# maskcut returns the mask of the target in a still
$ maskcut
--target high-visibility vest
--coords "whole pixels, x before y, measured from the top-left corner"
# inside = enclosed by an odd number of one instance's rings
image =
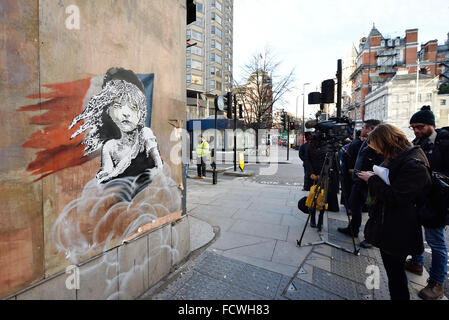
[[[209,144],[205,141],[201,142],[203,143],[197,145],[196,152],[197,156],[200,157],[204,157],[208,156],[209,152]]]

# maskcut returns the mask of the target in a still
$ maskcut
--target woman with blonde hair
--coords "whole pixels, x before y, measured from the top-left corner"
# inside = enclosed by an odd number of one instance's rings
[[[365,226],[365,237],[370,243],[379,248],[387,275],[391,300],[409,300],[408,282],[404,267],[407,256],[422,253],[424,250],[422,232],[418,217],[419,198],[428,191],[431,186],[431,178],[426,166],[429,165],[425,154],[419,146],[413,146],[401,130],[391,124],[381,124],[369,134],[367,143],[373,149],[384,156],[385,161],[381,166],[388,170],[388,179],[384,180],[373,172],[358,172],[358,177],[368,183],[370,205],[369,218]]]

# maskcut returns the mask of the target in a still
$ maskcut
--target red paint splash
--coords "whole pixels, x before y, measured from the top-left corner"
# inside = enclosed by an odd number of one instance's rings
[[[44,126],[44,128],[36,131],[29,138],[22,146],[26,148],[43,149],[36,154],[36,158],[28,165],[27,170],[34,175],[41,175],[34,181],[37,181],[49,175],[64,169],[80,165],[91,159],[84,156],[84,147],[81,143],[85,134],[81,134],[72,140],[69,139],[72,133],[76,131],[80,124],[69,130],[69,127],[74,117],[83,111],[83,107],[82,103],[90,85],[90,78],[70,82],[55,84],[43,85],[47,88],[52,89],[50,93],[34,94],[28,96],[26,98],[47,100],[37,104],[24,106],[20,107],[18,111],[47,111],[44,113],[30,118],[30,124]]]

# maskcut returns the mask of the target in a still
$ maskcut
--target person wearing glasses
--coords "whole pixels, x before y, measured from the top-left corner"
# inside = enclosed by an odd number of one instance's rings
[[[419,297],[426,300],[433,300],[442,298],[444,294],[444,285],[447,272],[448,251],[446,246],[444,233],[446,224],[449,224],[448,217],[440,216],[427,212],[425,217],[421,216],[421,222],[424,227],[426,240],[431,249],[432,258],[429,273],[428,285],[418,293]],[[430,170],[449,175],[449,131],[442,129],[435,129],[435,118],[430,106],[423,106],[420,111],[416,112],[410,119],[410,129],[414,130],[415,138],[412,144],[421,146],[426,155],[430,165]],[[415,274],[422,275],[424,262],[424,257],[421,253],[420,255],[414,255],[411,259],[407,260],[405,269]]]

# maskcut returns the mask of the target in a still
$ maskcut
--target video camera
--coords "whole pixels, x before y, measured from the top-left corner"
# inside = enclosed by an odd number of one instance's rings
[[[315,130],[312,134],[312,139],[316,139],[321,141],[325,143],[332,143],[343,142],[347,138],[351,137],[354,133],[355,123],[350,119],[346,117],[336,118],[338,117],[334,117],[324,121],[313,120],[305,122],[305,127],[309,129],[314,128]]]

